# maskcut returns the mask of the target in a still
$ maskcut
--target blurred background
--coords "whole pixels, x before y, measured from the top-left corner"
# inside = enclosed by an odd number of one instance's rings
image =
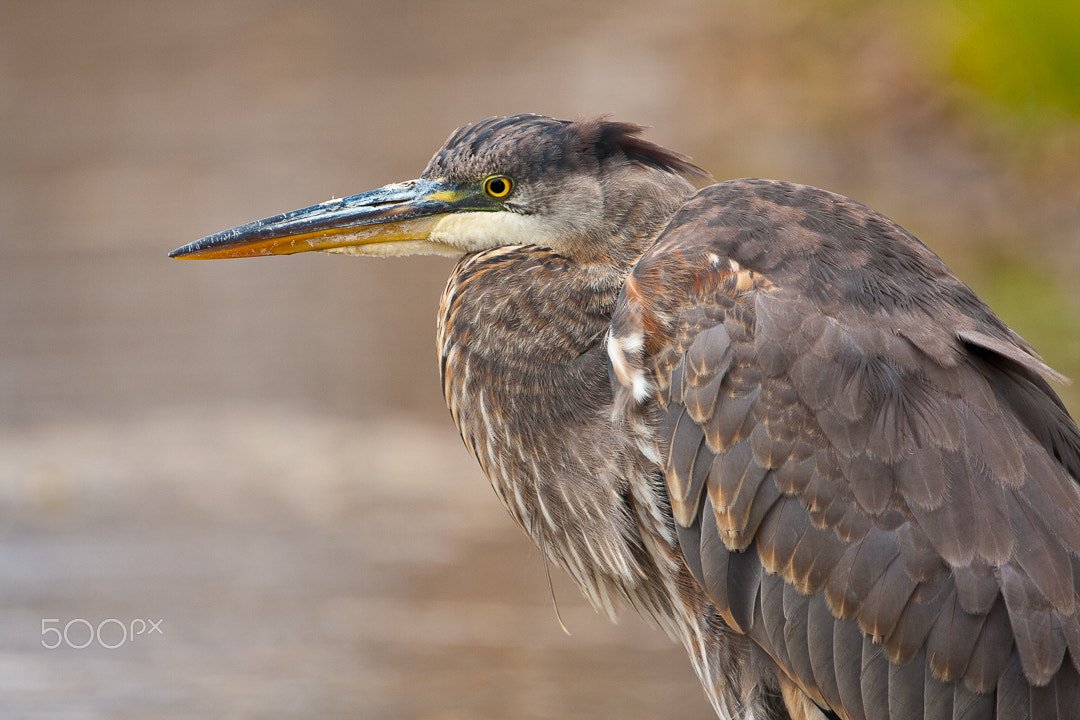
[[[452,261],[433,257],[392,261],[315,255],[242,262],[176,262],[165,257],[176,246],[243,222],[416,176],[453,128],[491,115],[538,112],[564,118],[603,114],[650,125],[649,138],[691,155],[718,179],[760,175],[819,185],[873,206],[921,238],[1060,371],[1080,380],[1080,5],[1071,0],[916,0],[500,2],[193,0],[173,2],[0,2],[0,718],[461,718],[712,717],[683,652],[632,615],[615,627],[593,614],[559,573],[553,590],[571,637],[559,630],[538,554],[508,519],[462,446],[442,404],[434,353],[434,313]],[[1076,416],[1080,399],[1075,385],[1059,389]],[[160,631],[134,634],[136,620],[159,623]]]

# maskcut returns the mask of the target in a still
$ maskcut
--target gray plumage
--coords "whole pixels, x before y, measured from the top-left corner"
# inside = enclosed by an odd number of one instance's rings
[[[629,604],[683,643],[720,717],[870,720],[1080,717],[1080,492],[1080,431],[1044,378],[1054,373],[926,247],[891,221],[852,200],[809,187],[765,180],[732,180],[696,191],[683,176],[706,176],[685,157],[641,139],[639,126],[598,120],[570,122],[535,116],[490,119],[454,132],[419,180],[271,219],[199,241],[173,254],[216,257],[322,249],[375,254],[367,228],[382,224],[408,228],[389,238],[405,251],[462,253],[444,294],[438,317],[438,350],[446,400],[462,436],[513,518],[535,539],[545,556],[567,570],[593,604],[611,614]],[[341,241],[342,227],[363,239]]]

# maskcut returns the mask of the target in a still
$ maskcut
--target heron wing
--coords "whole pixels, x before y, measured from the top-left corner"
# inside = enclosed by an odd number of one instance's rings
[[[685,561],[730,626],[752,637],[814,701],[846,718],[1076,717],[1080,703],[1078,592],[1080,585],[1080,432],[1042,376],[1047,367],[919,242],[879,214],[844,198],[810,188],[766,181],[737,181],[709,187],[689,202],[632,271],[614,317],[610,345],[619,402],[655,413],[656,437]]]

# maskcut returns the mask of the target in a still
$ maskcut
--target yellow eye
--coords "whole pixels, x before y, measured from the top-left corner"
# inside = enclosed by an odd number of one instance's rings
[[[512,191],[514,184],[512,179],[506,176],[500,175],[493,175],[483,179],[483,189],[485,193],[494,198],[499,199],[506,197]]]

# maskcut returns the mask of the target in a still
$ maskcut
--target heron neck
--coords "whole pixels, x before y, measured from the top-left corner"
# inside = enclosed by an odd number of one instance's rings
[[[628,597],[643,577],[652,575],[628,498],[627,478],[640,474],[641,457],[625,437],[613,431],[608,412],[612,398],[603,343],[623,280],[622,271],[581,266],[548,251],[518,246],[490,250],[461,259],[443,295],[439,321],[441,368],[446,400],[465,443],[479,461],[496,492],[516,521],[534,538],[551,559],[571,573],[593,604],[613,613],[618,597]]]

